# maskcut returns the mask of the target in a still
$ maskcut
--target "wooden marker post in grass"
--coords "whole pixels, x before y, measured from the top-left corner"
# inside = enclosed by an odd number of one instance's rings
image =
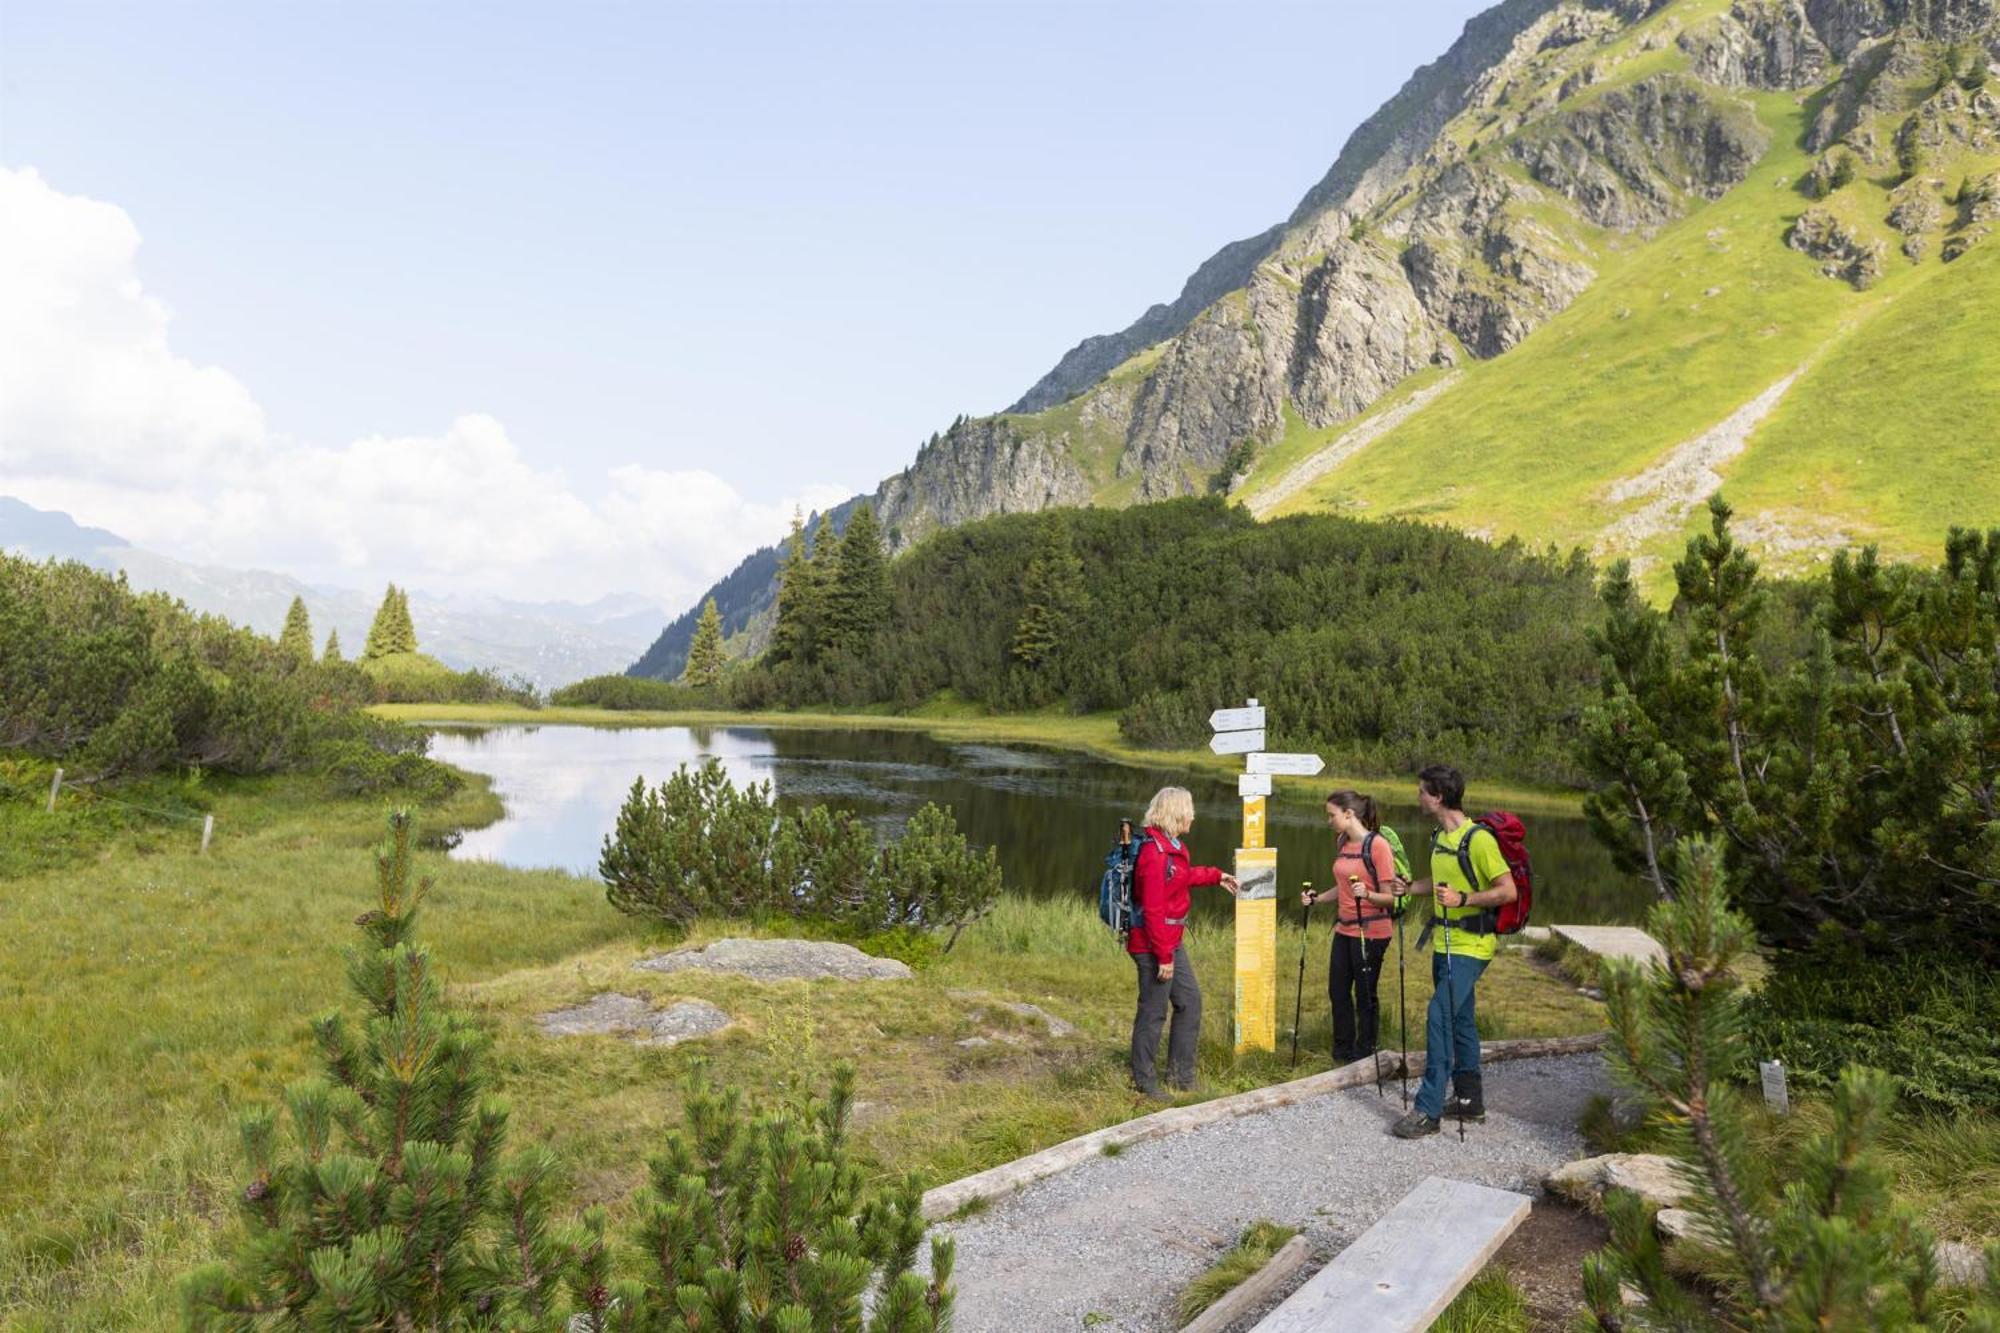
[[[1234,1045],[1239,1054],[1250,1050],[1275,1051],[1277,1022],[1277,961],[1276,957],[1277,851],[1268,845],[1268,798],[1272,791],[1271,773],[1318,773],[1325,765],[1317,755],[1273,755],[1264,753],[1266,712],[1253,697],[1241,708],[1215,710],[1211,715],[1212,753],[1246,755],[1246,772],[1237,779],[1243,807],[1243,833],[1233,869],[1239,884],[1235,925]]]

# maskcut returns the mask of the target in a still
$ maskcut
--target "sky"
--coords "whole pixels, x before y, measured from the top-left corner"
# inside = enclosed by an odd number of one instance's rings
[[[1331,164],[1348,132],[1454,38],[1482,0],[923,3],[225,3],[0,2],[0,490],[182,559],[275,569],[319,582],[581,600],[627,590],[676,610],[753,548],[783,535],[790,514],[873,488],[955,415],[1003,409],[1083,337],[1122,328],[1223,244],[1279,222]]]

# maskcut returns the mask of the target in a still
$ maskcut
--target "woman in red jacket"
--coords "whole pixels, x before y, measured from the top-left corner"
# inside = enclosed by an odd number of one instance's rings
[[[1138,999],[1130,1048],[1131,1074],[1135,1086],[1147,1096],[1163,1097],[1155,1071],[1161,1028],[1170,1002],[1173,1015],[1168,1041],[1170,1080],[1177,1089],[1193,1088],[1202,1003],[1197,980],[1182,939],[1192,888],[1219,885],[1233,895],[1237,890],[1236,878],[1212,866],[1193,866],[1182,838],[1195,821],[1191,792],[1181,787],[1164,787],[1154,796],[1145,815],[1144,840],[1134,865],[1134,895],[1140,918],[1128,935],[1127,946],[1137,969]]]

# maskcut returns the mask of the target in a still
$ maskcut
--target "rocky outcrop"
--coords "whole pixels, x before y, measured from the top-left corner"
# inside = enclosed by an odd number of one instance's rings
[[[603,993],[580,1005],[540,1015],[536,1021],[544,1035],[555,1037],[586,1035],[619,1035],[633,1038],[636,1044],[646,1046],[671,1046],[721,1031],[732,1022],[727,1012],[704,1000],[681,1000],[656,1011],[645,997]]]
[[[1812,208],[1798,218],[1787,235],[1786,242],[1789,247],[1820,261],[1821,272],[1828,276],[1847,281],[1858,290],[1865,290],[1882,276],[1887,248],[1881,240],[1864,238],[1826,208]]]
[[[789,939],[725,938],[701,948],[683,948],[635,962],[634,968],[656,972],[698,971],[728,973],[759,981],[835,979],[840,980],[909,979],[912,975],[910,968],[899,960],[875,957],[843,943]]]
[[[1516,137],[1509,149],[1537,180],[1570,199],[1592,223],[1619,230],[1652,229],[1684,212],[1684,193],[1714,199],[1741,182],[1769,146],[1769,135],[1749,108],[1681,76],[1661,75],[1600,96],[1585,106],[1561,111]]]
[[[1800,89],[1821,83],[1833,57],[1813,27],[1802,0],[1737,0],[1729,13],[1683,34],[1678,43],[1689,54],[1691,69],[1698,78],[1721,86],[1766,89]]]
[[[1374,246],[1343,236],[1334,241],[1324,260],[1307,275],[1297,296],[1287,384],[1294,407],[1310,425],[1325,426],[1356,416],[1405,377],[1431,363],[1438,351],[1438,338],[1422,304],[1396,263]]]
[[[1937,183],[1929,180],[1912,180],[1899,187],[1892,195],[1892,207],[1886,219],[1903,237],[1902,250],[1912,261],[1921,261],[1928,250],[1931,233],[1941,226],[1944,218],[1944,210]]]
[[[1912,30],[1901,30],[1889,39],[1875,42],[1853,56],[1830,91],[1807,134],[1806,147],[1816,153],[1837,142],[1848,141],[1870,165],[1879,165],[1884,159],[1878,145],[1854,136],[1863,120],[1904,107],[1906,87],[1932,74],[1933,56],[1930,44]]]
[[[909,468],[884,482],[877,492],[876,506],[892,551],[904,549],[938,527],[954,525],[998,513],[1031,512],[1052,506],[1082,504],[1089,500],[1094,487],[1078,467],[1065,435],[1032,431],[1005,417],[961,421],[923,448]]]
[[[1566,19],[1522,43],[1522,36],[1557,9],[1559,0],[1506,0],[1470,20],[1459,38],[1440,59],[1417,70],[1388,102],[1352,132],[1326,175],[1305,193],[1288,222],[1225,247],[1195,270],[1174,302],[1153,306],[1123,331],[1084,339],[1007,411],[1032,413],[1074,398],[1134,355],[1185,328],[1225,294],[1243,287],[1257,267],[1276,252],[1288,231],[1333,208],[1361,209],[1372,205],[1424,156],[1443,127],[1469,104],[1471,91],[1494,67],[1549,39],[1564,40]],[[1652,0],[1593,5],[1627,21],[1652,8]]]

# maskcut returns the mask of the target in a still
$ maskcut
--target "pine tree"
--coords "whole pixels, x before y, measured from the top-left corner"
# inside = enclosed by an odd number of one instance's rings
[[[394,584],[390,584],[371,625],[363,655],[365,659],[374,659],[393,654],[417,652],[417,642],[406,594]]]
[[[308,610],[301,596],[295,596],[289,606],[284,625],[277,643],[282,654],[298,665],[309,665],[313,658],[312,645],[313,636]]]
[[[406,812],[396,812],[377,860],[377,901],[357,922],[364,942],[348,950],[349,983],[366,1011],[359,1032],[337,1011],[312,1022],[324,1076],[286,1088],[287,1131],[278,1112],[264,1107],[245,1116],[241,1136],[252,1174],[238,1201],[246,1233],[229,1261],[190,1275],[185,1290],[190,1326],[197,1330],[302,1327],[333,1329],[552,1327],[568,1251],[548,1223],[556,1163],[545,1150],[509,1157],[503,1151],[508,1111],[487,1097],[486,1039],[476,1024],[447,1008],[430,952],[410,942],[430,880],[412,878],[413,822]]]
[[[702,608],[690,645],[683,677],[686,683],[697,688],[711,688],[721,681],[724,664],[724,649],[721,619],[716,600],[710,596]]]
[[[321,656],[321,663],[328,665],[340,664],[344,661],[338,637],[337,629],[331,629]]]
[[[1834,1093],[1834,1126],[1806,1142],[1795,1177],[1782,1179],[1751,1140],[1748,1101],[1732,1078],[1743,1073],[1746,1046],[1739,967],[1753,949],[1750,922],[1730,909],[1722,855],[1714,843],[1693,839],[1676,851],[1676,895],[1654,908],[1648,926],[1667,956],[1643,970],[1627,961],[1608,961],[1603,968],[1614,1063],[1623,1080],[1647,1099],[1692,1192],[1693,1234],[1722,1261],[1724,1311],[1688,1289],[1666,1261],[1650,1209],[1637,1195],[1617,1190],[1606,1198],[1612,1244],[1585,1262],[1585,1297],[1603,1333],[1642,1329],[1885,1330],[1992,1328],[2000,1317],[2000,1245],[1989,1253],[1990,1288],[1950,1315],[1937,1301],[1933,1237],[1890,1197],[1894,1173],[1874,1145],[1894,1099],[1893,1081],[1880,1071],[1849,1068]]]
[[[814,649],[814,627],[819,615],[818,588],[811,551],[808,545],[803,515],[795,509],[790,532],[780,564],[775,623],[769,657],[772,662],[810,662]]]
[[[1083,565],[1071,542],[1068,525],[1055,515],[1044,516],[1035,553],[1030,560],[1022,583],[1026,605],[1017,623],[1011,650],[1013,656],[1030,668],[1040,668],[1054,659],[1073,632],[1087,602]]]
[[[878,521],[870,504],[858,505],[841,536],[832,586],[827,592],[827,641],[832,650],[846,654],[860,654],[887,623],[890,604],[886,560]]]

